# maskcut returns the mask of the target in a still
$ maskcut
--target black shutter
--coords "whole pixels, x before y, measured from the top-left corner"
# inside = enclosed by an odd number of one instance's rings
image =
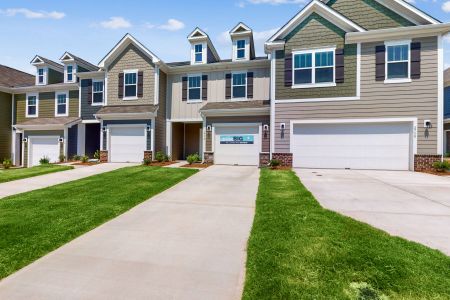
[[[137,96],[139,97],[143,97],[143,71],[139,71],[138,74],[138,81]]]
[[[385,65],[385,57],[386,47],[383,45],[379,46],[376,46],[375,53],[376,51],[376,81],[384,81],[386,77],[385,70],[386,66]]]
[[[287,87],[291,87],[292,85],[292,53],[285,53],[285,68],[284,72],[285,86]]]
[[[335,54],[335,82],[338,83],[344,83],[345,74],[344,70],[345,66],[344,61],[344,49],[336,49]]]
[[[208,97],[208,75],[202,75],[202,100],[207,101]]]
[[[247,75],[247,97],[248,99],[252,99],[253,97],[253,91],[254,73],[252,72],[248,72]]]
[[[87,96],[87,102],[92,105],[93,103],[93,93],[92,88],[93,84],[92,83],[92,79],[88,79],[87,81],[86,79]]]
[[[225,98],[227,99],[231,99],[231,82],[232,74],[228,73],[227,75],[226,73],[226,85]]]
[[[421,45],[420,41],[415,43],[411,43],[411,78],[414,79],[420,79],[421,75]]]
[[[119,73],[118,78],[118,98],[121,99],[123,98],[124,80],[124,73]]]
[[[187,76],[183,76],[182,79],[182,101],[187,101],[187,86],[188,80]]]

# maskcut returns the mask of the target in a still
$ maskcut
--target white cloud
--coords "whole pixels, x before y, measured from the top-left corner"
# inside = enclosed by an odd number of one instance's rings
[[[442,10],[447,13],[450,13],[450,1],[447,1],[443,3],[442,6]]]
[[[132,26],[132,24],[127,20],[122,17],[110,17],[108,21],[104,21],[100,22],[100,25],[104,28],[111,29],[115,29],[128,28]]]
[[[169,19],[166,24],[160,25],[156,27],[163,30],[173,31],[177,31],[183,29],[185,26],[186,25],[182,22],[178,20],[174,19]]]
[[[54,11],[50,12],[39,10],[41,11],[34,11],[24,8],[8,8],[10,9],[0,10],[0,13],[4,14],[4,15],[12,17],[18,15],[22,15],[26,18],[33,19],[61,19],[65,17],[65,13],[61,12]]]

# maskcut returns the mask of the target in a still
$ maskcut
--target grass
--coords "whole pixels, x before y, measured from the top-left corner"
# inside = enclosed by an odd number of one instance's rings
[[[262,170],[256,206],[256,214],[248,246],[247,271],[243,299],[450,299],[450,258],[440,252],[400,238],[394,237],[363,223],[322,208],[313,196],[302,184],[292,171],[280,171]]]
[[[31,177],[57,172],[73,169],[73,166],[65,166],[49,164],[45,164],[47,165],[42,165],[29,168],[8,169],[4,169],[0,170],[0,183],[2,183]]]
[[[0,201],[0,279],[5,277],[64,244],[109,220],[125,212],[131,208],[196,173],[196,170],[137,166],[126,168],[43,189],[5,198]]]

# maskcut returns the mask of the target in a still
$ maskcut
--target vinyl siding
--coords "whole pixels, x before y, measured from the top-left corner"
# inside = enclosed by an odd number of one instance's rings
[[[373,30],[387,28],[392,28],[404,26],[413,26],[414,24],[393,11],[374,0],[331,0],[327,5],[367,30]]]
[[[89,93],[88,82],[90,80],[81,80],[81,111],[81,118],[84,120],[94,120],[95,118],[94,116],[102,106],[92,105],[91,102],[92,99],[89,99],[88,94]]]
[[[313,13],[286,37],[285,51],[277,51],[276,62],[276,98],[280,100],[283,99],[294,99],[338,97],[356,96],[356,90],[357,49],[357,45],[345,45],[344,40],[345,32],[317,14]],[[338,49],[344,49],[345,75],[344,83],[340,83],[335,87],[297,89],[285,86],[284,69],[285,71],[285,53],[290,55],[294,50],[309,49],[324,47],[329,47],[334,45]]]
[[[43,93],[39,93],[39,99],[38,118],[51,118],[55,117],[55,92],[45,92]],[[16,122],[20,123],[33,118],[26,118],[26,94],[19,94],[15,95],[15,102]],[[73,90],[69,92],[69,117],[79,117],[79,90]]]
[[[163,71],[159,71],[159,107],[157,116],[155,120],[155,152],[161,151],[167,154],[166,143],[166,118],[167,84],[167,75]]]
[[[375,81],[375,51],[376,43],[362,44],[361,71],[361,100],[300,103],[288,103],[276,104],[275,132],[276,136],[275,145],[275,152],[289,152],[289,144],[290,120],[321,119],[366,118],[418,117],[418,154],[437,154],[437,112],[438,86],[437,37],[422,38],[413,41],[422,42],[421,78],[410,83],[396,84],[387,84]],[[423,120],[431,120],[433,128],[426,130],[423,126]],[[281,138],[280,123],[286,123],[285,138]]]
[[[208,76],[208,100],[200,103],[187,103],[187,101],[182,101],[182,77],[187,75],[178,74],[169,76],[169,88],[167,97],[168,101],[168,118],[173,119],[201,119],[199,111],[203,106],[209,102],[223,102],[234,101],[231,99],[225,99],[225,75],[232,72],[232,70],[222,70],[224,71],[207,72],[201,73]],[[254,72],[254,78],[253,99],[248,100],[269,100],[270,95],[269,91],[270,85],[270,72],[269,68],[255,68],[241,71]],[[238,72],[242,70],[234,70]]]
[[[5,158],[11,158],[11,133],[12,135],[11,125],[12,107],[11,94],[0,92],[0,114],[1,112],[0,119],[0,163]]]
[[[154,104],[155,67],[152,61],[137,48],[133,45],[129,45],[109,67],[108,78],[108,96],[107,105],[131,105]],[[143,88],[143,97],[136,100],[127,100],[119,99],[118,94],[118,81],[119,73],[121,73],[125,70],[131,70],[134,69],[138,69],[139,71],[143,71],[143,77],[144,81]]]
[[[64,81],[64,74],[50,68],[48,70],[48,84],[52,84],[65,82]]]

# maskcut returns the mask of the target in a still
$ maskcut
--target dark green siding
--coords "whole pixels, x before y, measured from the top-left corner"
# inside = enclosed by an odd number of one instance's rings
[[[11,119],[12,113],[11,94],[0,92],[0,164],[4,158],[11,158]]]
[[[60,72],[54,70],[50,68],[48,70],[48,84],[62,83],[64,80],[64,74]]]

